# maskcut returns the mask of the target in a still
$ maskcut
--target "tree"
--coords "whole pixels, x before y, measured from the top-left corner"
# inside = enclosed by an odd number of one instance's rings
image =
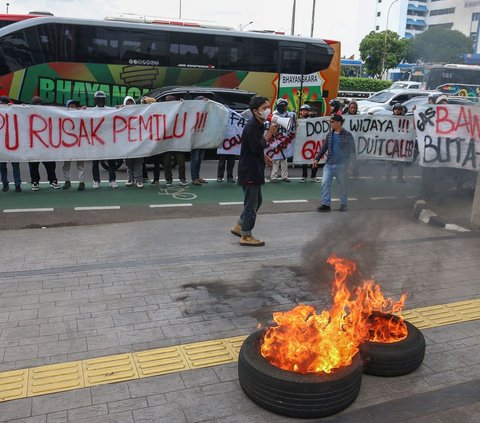
[[[368,73],[375,75],[381,75],[383,60],[385,63],[384,70],[396,67],[405,57],[407,49],[406,39],[400,39],[399,35],[395,32],[388,30],[389,31],[376,32],[372,31],[362,39],[359,47],[361,58],[365,63],[365,67]]]
[[[442,63],[463,63],[464,53],[471,53],[472,49],[472,40],[459,31],[442,28],[431,28],[416,36],[414,40],[414,51],[415,59],[419,59],[425,62]]]

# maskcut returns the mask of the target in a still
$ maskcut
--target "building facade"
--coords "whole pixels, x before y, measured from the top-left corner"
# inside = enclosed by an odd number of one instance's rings
[[[410,38],[414,37],[429,28],[438,27],[457,30],[472,38],[478,50],[478,39],[480,15],[480,0],[377,0],[375,27],[375,31],[384,31],[387,27],[388,22],[388,29],[397,32],[401,37]]]

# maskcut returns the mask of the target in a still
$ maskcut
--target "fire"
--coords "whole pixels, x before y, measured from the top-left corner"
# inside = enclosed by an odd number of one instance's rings
[[[299,305],[290,311],[273,313],[273,318],[277,325],[270,328],[266,331],[261,349],[261,353],[270,363],[279,368],[304,374],[321,372],[330,373],[337,368],[350,365],[354,356],[358,351],[359,344],[366,340],[385,343],[397,342],[407,337],[407,328],[401,316],[385,316],[385,314],[399,314],[404,306],[406,294],[402,295],[399,301],[395,302],[390,298],[385,298],[378,284],[371,280],[366,281],[351,292],[346,285],[347,280],[356,270],[356,263],[347,259],[332,256],[326,261],[335,268],[335,277],[332,288],[333,305],[330,310],[317,314],[314,308],[308,305]]]

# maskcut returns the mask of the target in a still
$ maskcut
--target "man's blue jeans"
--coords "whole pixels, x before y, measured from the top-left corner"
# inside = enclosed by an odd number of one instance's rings
[[[204,159],[205,151],[204,149],[192,149],[191,152],[191,159],[190,163],[191,177],[192,181],[197,180],[200,178],[200,169],[202,160]]]
[[[244,209],[239,219],[238,224],[241,225],[241,232],[242,236],[247,236],[252,234],[252,229],[254,228],[258,209],[261,207],[262,201],[261,185],[249,184],[243,185],[244,199]]]
[[[17,162],[11,162],[11,164],[13,172],[13,177],[15,186],[19,186],[21,185],[21,181],[19,163]],[[9,181],[8,180],[7,163],[0,163],[1,178],[4,185],[8,185]]]
[[[331,186],[333,177],[335,177],[339,186],[340,196],[340,204],[346,206],[348,201],[347,196],[347,187],[348,167],[346,163],[340,164],[325,164],[323,170],[323,174],[321,188],[321,194],[322,204],[329,206],[331,205]]]

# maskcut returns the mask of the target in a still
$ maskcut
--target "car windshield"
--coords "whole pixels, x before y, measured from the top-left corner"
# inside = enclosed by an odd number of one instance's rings
[[[403,106],[407,107],[407,110],[411,110],[413,106],[417,106],[423,104],[427,104],[428,102],[428,96],[418,96],[420,97],[415,97],[407,101],[402,104]]]
[[[383,91],[385,92],[380,92],[375,94],[368,98],[368,101],[379,103],[385,103],[391,99],[394,95],[394,93]]]

